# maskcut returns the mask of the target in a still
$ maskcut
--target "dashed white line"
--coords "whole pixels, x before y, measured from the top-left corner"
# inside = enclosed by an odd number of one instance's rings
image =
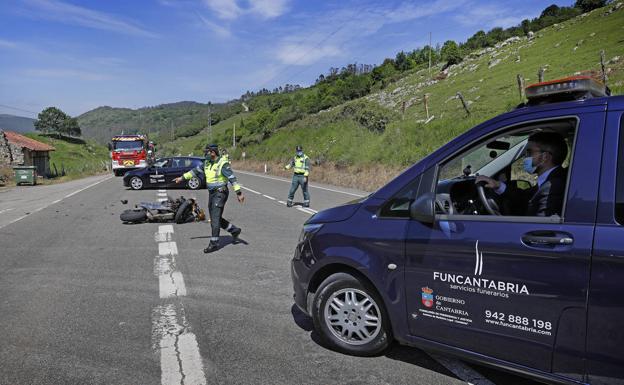
[[[0,226],[0,230],[1,229],[9,225],[17,222],[25,218],[31,214],[42,210],[67,198],[96,185],[105,181],[112,178],[114,176],[109,176],[101,180],[69,194],[60,199],[55,200],[44,206],[34,210],[30,211],[29,213],[15,219],[5,224]]]
[[[276,200],[276,198],[263,194],[262,194],[263,196],[271,200]]]
[[[7,208],[9,209],[0,210],[0,214],[6,212],[13,210],[15,209],[13,208]]]
[[[174,230],[173,225],[161,225],[154,238],[158,244],[159,254],[154,261],[154,272],[159,280],[159,297],[174,302],[157,306],[152,312],[152,331],[153,341],[157,341],[161,357],[161,385],[180,384],[194,384],[203,385],[207,383],[204,372],[203,363],[196,336],[190,331],[190,326],[185,316],[186,312],[183,305],[179,300],[187,294],[182,273],[176,269],[176,257],[178,250],[176,242],[172,241]]]
[[[261,193],[257,191],[256,191],[244,186],[241,186],[241,188],[242,188],[258,195],[262,194]]]
[[[284,205],[286,205],[286,202],[280,200],[280,201],[277,202]]]
[[[350,195],[358,197],[365,197],[366,195],[352,193],[344,191],[337,190],[329,188],[322,187],[309,184],[309,187],[319,189]],[[290,182],[292,181],[279,178],[261,175],[256,173],[245,172],[243,171],[237,170],[236,172],[238,173],[250,175],[268,179],[280,181],[286,183],[292,183]]]

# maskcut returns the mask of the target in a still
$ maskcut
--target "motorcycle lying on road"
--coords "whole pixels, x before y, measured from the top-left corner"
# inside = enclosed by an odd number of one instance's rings
[[[162,222],[173,221],[178,224],[197,221],[201,221],[205,219],[205,214],[204,210],[200,208],[195,199],[181,197],[175,200],[169,197],[166,201],[160,202],[142,202],[136,205],[134,209],[125,210],[120,216],[121,221],[125,223]]]

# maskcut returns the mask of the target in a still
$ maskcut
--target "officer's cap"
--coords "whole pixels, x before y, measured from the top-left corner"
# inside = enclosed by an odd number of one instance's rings
[[[219,153],[219,149],[218,145],[214,144],[207,144],[205,147],[204,152],[213,151],[217,153]]]
[[[296,147],[296,151],[302,151],[303,149],[301,145],[297,145]]]

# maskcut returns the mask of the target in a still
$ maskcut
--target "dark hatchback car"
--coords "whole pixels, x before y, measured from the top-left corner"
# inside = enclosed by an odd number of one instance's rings
[[[581,93],[583,97],[577,101],[549,102],[546,98],[484,122],[451,141],[366,198],[317,213],[305,223],[291,266],[296,305],[313,318],[315,329],[329,347],[355,356],[381,354],[393,340],[502,368],[549,383],[574,384],[624,384],[624,130],[624,96],[586,98],[581,85],[588,80],[580,77],[534,85],[535,93],[562,90],[567,95]],[[538,189],[539,181],[525,171],[528,157],[548,158],[548,146],[533,155],[528,151],[532,134],[553,133],[564,139],[570,152],[558,171],[565,179],[565,194],[554,197],[564,204],[555,216],[538,216],[509,206],[494,192],[475,182],[478,176],[486,176],[513,186]]]
[[[124,174],[123,181],[125,187],[129,187],[134,190],[139,190],[150,187],[186,187],[193,190],[203,188],[205,184],[204,178],[200,177],[193,177],[184,184],[176,184],[173,180],[178,177],[191,170],[198,167],[202,170],[204,158],[198,157],[169,157],[167,158],[160,158],[155,161],[153,165],[139,169],[130,171]]]

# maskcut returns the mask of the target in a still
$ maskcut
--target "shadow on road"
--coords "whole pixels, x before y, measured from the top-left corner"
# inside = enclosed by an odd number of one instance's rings
[[[444,367],[425,352],[419,349],[400,345],[394,342],[388,350],[382,355],[388,358],[410,364],[453,378],[458,378],[450,372]],[[307,332],[311,332],[310,338],[321,347],[332,350],[331,348],[325,345],[318,334],[314,329],[313,321],[311,317],[302,312],[294,303],[291,308],[291,312],[294,322],[303,330]]]

